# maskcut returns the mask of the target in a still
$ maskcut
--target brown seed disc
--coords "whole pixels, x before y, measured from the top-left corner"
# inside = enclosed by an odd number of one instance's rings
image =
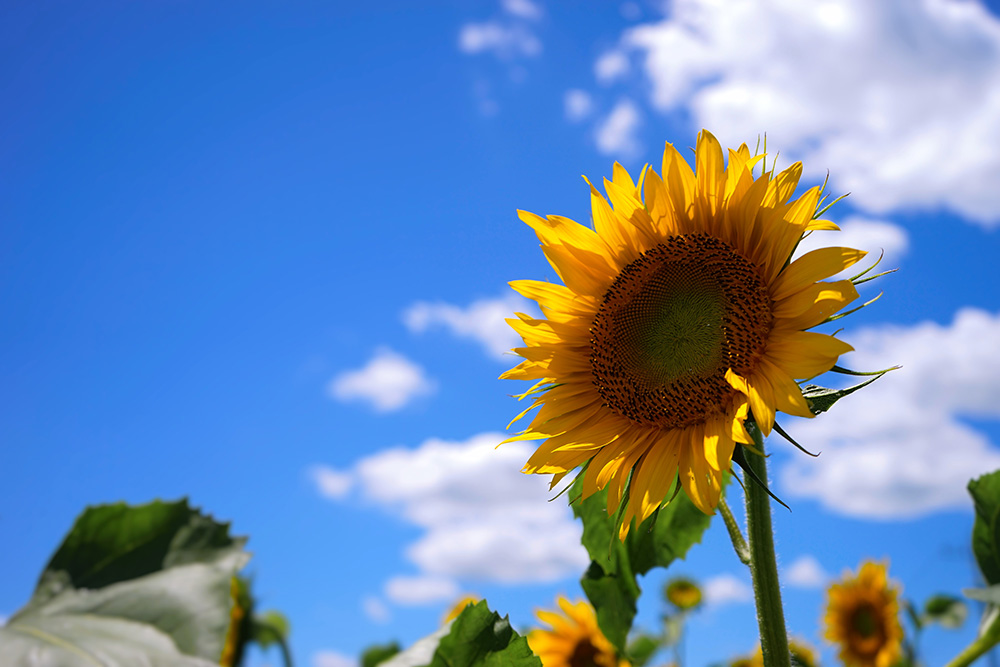
[[[625,267],[611,285],[591,326],[591,365],[594,383],[608,407],[637,424],[676,429],[704,422],[709,416],[723,412],[736,392],[724,378],[727,368],[745,377],[751,372],[762,355],[773,320],[769,295],[757,268],[729,245],[704,233],[671,236]]]

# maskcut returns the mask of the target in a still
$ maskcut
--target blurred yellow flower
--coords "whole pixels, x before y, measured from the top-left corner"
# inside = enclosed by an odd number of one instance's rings
[[[772,429],[776,411],[812,417],[797,381],[828,371],[851,346],[831,336],[807,331],[858,297],[851,281],[820,282],[859,261],[866,253],[840,246],[815,250],[790,263],[791,254],[806,231],[838,229],[832,222],[813,219],[820,199],[819,186],[792,200],[802,169],[801,163],[754,178],[753,169],[763,156],[752,157],[746,145],[730,151],[727,167],[719,141],[705,130],[698,137],[694,172],[672,145],[667,144],[660,173],[645,167],[636,183],[620,164],[614,164],[613,179],[604,183],[610,203],[591,186],[593,230],[562,216],[543,217],[520,210],[519,217],[536,231],[545,254],[564,284],[524,280],[510,283],[515,290],[539,303],[544,319],[518,313],[511,323],[526,345],[513,350],[525,360],[500,377],[536,382],[521,398],[532,396],[532,405],[513,421],[541,405],[528,428],[510,440],[545,440],[523,468],[526,473],[554,473],[553,485],[571,470],[589,461],[583,483],[583,498],[609,485],[608,512],[615,513],[629,489],[619,537],[658,509],[678,484],[704,513],[713,513],[719,501],[722,473],[730,469],[734,446],[753,442],[744,425],[749,413],[766,436]]]
[[[687,610],[692,609],[700,605],[702,600],[702,592],[695,582],[687,578],[677,577],[668,582],[665,591],[665,595],[668,601],[680,610]]]
[[[534,629],[527,635],[530,649],[541,659],[543,667],[627,667],[629,663],[617,659],[615,649],[599,629],[593,607],[585,601],[572,602],[560,595],[556,600],[562,612],[537,610],[536,615],[542,623],[546,624],[552,629]]]
[[[840,646],[839,658],[849,667],[891,667],[900,657],[903,631],[898,619],[899,606],[898,601],[899,589],[887,580],[887,565],[864,561],[856,577],[847,571],[842,580],[831,585],[828,591],[828,603],[824,621],[826,638]]]
[[[469,594],[462,597],[449,609],[443,617],[441,623],[444,625],[458,617],[465,608],[470,605],[474,605],[479,602],[480,598],[478,596]]]

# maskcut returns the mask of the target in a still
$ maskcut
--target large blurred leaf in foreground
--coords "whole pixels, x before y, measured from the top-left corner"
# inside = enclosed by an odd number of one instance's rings
[[[615,518],[607,514],[607,488],[585,499],[572,502],[573,513],[582,520],[584,526],[582,541],[592,561],[581,580],[582,588],[595,609],[600,629],[623,656],[627,656],[626,641],[636,613],[636,603],[641,591],[635,578],[655,567],[666,567],[679,558],[683,559],[691,546],[699,542],[711,519],[695,507],[684,493],[679,493],[671,502],[630,532],[623,544],[619,539]],[[568,491],[572,500],[582,496],[582,474]]]
[[[186,499],[172,504],[158,501],[137,507],[120,503],[85,509],[43,572],[31,600],[0,629],[0,667],[129,667],[140,665],[155,667],[203,667],[217,665],[224,645],[233,602],[230,591],[232,577],[246,564],[245,539],[230,537],[227,526],[188,506]]]

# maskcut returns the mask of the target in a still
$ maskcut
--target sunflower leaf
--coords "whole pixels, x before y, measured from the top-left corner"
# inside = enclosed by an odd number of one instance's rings
[[[943,594],[937,594],[928,599],[925,603],[922,619],[925,623],[937,623],[948,629],[957,629],[963,625],[968,615],[968,608],[962,600],[954,596]]]
[[[452,623],[449,632],[441,638],[428,667],[541,667],[541,660],[531,652],[526,638],[518,634],[511,626],[507,617],[503,617],[488,608],[484,599],[477,604],[467,606]]]
[[[90,656],[100,655],[108,667],[142,664],[169,667],[191,667],[218,664],[230,623],[232,579],[250,557],[243,550],[244,538],[229,537],[228,526],[188,506],[186,500],[173,503],[155,502],[140,506],[129,506],[122,503],[87,508],[77,520],[41,576],[33,598],[0,629],[0,644],[5,648],[0,665],[24,665],[58,664],[73,667],[95,664]]]
[[[977,562],[986,582],[990,586],[1000,584],[1000,471],[994,471],[969,482],[968,488],[974,503],[976,515],[972,535],[972,546]]]
[[[607,489],[572,504],[574,514],[583,521],[582,543],[593,561],[581,579],[582,588],[596,611],[599,627],[623,657],[627,654],[626,640],[636,613],[636,603],[641,591],[636,578],[654,567],[667,567],[676,559],[683,559],[691,546],[701,541],[702,536],[712,517],[704,514],[682,493],[641,524],[631,529],[624,543],[619,540],[615,517],[607,514]],[[582,477],[575,482],[570,498],[579,498],[582,493]]]

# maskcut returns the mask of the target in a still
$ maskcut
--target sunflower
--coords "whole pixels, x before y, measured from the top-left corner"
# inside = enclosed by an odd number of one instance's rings
[[[870,562],[864,562],[855,578],[848,570],[840,582],[832,584],[828,590],[828,602],[824,623],[826,627],[825,638],[840,645],[839,656],[844,665],[862,667],[889,667],[897,662],[901,655],[901,646],[903,631],[898,619],[898,587],[891,585],[887,578],[887,565]]]
[[[792,200],[802,169],[801,163],[754,177],[753,168],[764,156],[752,157],[745,144],[729,152],[728,166],[716,137],[704,130],[698,136],[695,170],[667,143],[660,174],[646,166],[636,182],[618,163],[605,187],[610,203],[591,185],[593,230],[561,216],[543,217],[519,210],[519,217],[537,232],[544,253],[564,284],[525,280],[510,283],[517,292],[538,302],[544,319],[519,314],[508,322],[522,337],[526,346],[513,349],[524,361],[500,377],[535,382],[520,398],[531,396],[532,404],[513,421],[541,406],[528,428],[509,440],[545,440],[523,468],[526,473],[554,474],[553,484],[584,462],[583,498],[609,486],[608,514],[616,512],[627,495],[619,536],[624,539],[634,518],[641,523],[671,496],[678,483],[698,508],[711,515],[719,501],[723,471],[729,471],[735,446],[754,442],[744,424],[750,414],[765,436],[773,429],[776,411],[803,417],[813,417],[797,382],[830,370],[840,356],[854,348],[831,336],[809,331],[859,296],[851,281],[819,282],[858,262],[866,253],[840,246],[815,250],[788,262],[804,233],[837,228],[832,222],[814,219],[822,192],[817,186]]]
[[[701,604],[703,596],[701,590],[694,581],[684,577],[678,577],[669,581],[665,588],[665,596],[670,603],[680,610],[684,611],[693,609],[697,607]]]
[[[628,667],[628,662],[618,660],[615,649],[599,629],[593,607],[585,601],[572,602],[560,595],[556,601],[563,612],[537,610],[536,614],[540,621],[550,626],[551,630],[537,629],[530,631],[527,638],[531,650],[541,659],[543,667]]]

